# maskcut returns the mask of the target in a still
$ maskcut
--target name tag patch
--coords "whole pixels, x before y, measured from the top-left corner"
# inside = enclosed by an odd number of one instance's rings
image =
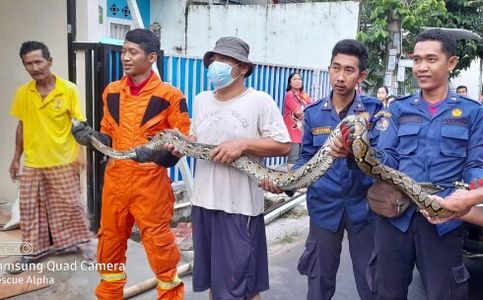
[[[421,123],[423,122],[423,118],[422,116],[414,115],[404,115],[406,116],[401,116],[398,121],[399,121],[400,124],[413,123]]]
[[[469,126],[470,122],[469,118],[443,118],[441,121],[442,124],[452,125],[456,125]]]
[[[332,133],[332,128],[330,127],[317,127],[312,129],[311,131],[313,135],[330,134]]]

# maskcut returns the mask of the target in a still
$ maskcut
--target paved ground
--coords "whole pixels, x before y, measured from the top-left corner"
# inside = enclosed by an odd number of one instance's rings
[[[93,291],[99,280],[99,274],[94,270],[89,270],[84,264],[85,261],[81,255],[77,254],[69,254],[71,255],[54,256],[50,256],[43,260],[43,270],[39,271],[28,272],[29,276],[37,280],[52,281],[53,283],[47,288],[26,294],[24,294],[11,298],[17,300],[47,300],[62,299],[64,300],[95,299]],[[130,240],[127,253],[128,260],[127,264],[129,283],[138,282],[151,278],[152,274],[144,254],[144,250],[142,246]],[[11,275],[3,273],[2,277],[8,277],[15,278],[23,275]],[[1,259],[0,263],[11,261],[13,257]],[[46,269],[49,267],[54,267],[58,269],[50,271]]]
[[[308,217],[298,219],[295,223],[292,219],[282,219],[273,224],[267,226],[267,235],[271,236],[270,240],[271,246],[269,252],[269,266],[270,286],[269,290],[261,294],[262,299],[292,300],[297,299],[306,299],[307,287],[306,277],[299,274],[297,270],[297,262],[304,248],[305,239],[308,233]],[[352,270],[352,264],[350,260],[348,249],[347,239],[344,239],[340,265],[337,277],[337,285],[335,294],[332,300],[338,300],[359,299],[354,280]],[[415,271],[413,283],[411,285],[408,299],[415,300],[425,300],[419,275]],[[186,300],[207,299],[207,293],[191,293],[190,276],[185,279],[187,283],[187,291]],[[279,235],[279,230],[287,230],[287,228],[291,228],[291,233]]]
[[[303,250],[303,245],[308,229],[308,218],[300,213],[300,207],[298,211],[267,225],[267,240],[269,244],[270,281],[271,287],[269,291],[262,293],[262,298],[282,300],[305,299],[306,291],[306,279],[296,271],[296,265],[299,257]],[[53,300],[57,299],[70,300],[85,300],[95,299],[93,291],[99,280],[97,272],[90,270],[83,270],[81,265],[83,258],[78,254],[58,256],[50,256],[43,261],[44,269],[47,265],[66,268],[68,270],[60,270],[36,272],[28,272],[32,277],[41,281],[46,279],[54,281],[50,287],[11,298],[15,300]],[[138,283],[153,276],[146,259],[143,246],[130,240],[127,255],[128,286]],[[337,300],[358,299],[352,272],[352,267],[348,253],[347,241],[344,242],[340,268],[338,273],[336,294],[333,299]],[[483,260],[471,259],[467,265],[472,277],[470,281],[471,289],[471,300],[483,299]],[[418,273],[415,272],[408,299],[413,300],[421,300],[425,299]],[[191,276],[181,278],[186,284],[186,300],[208,299],[207,293],[199,293],[195,294],[191,292]],[[140,300],[155,299],[157,293],[152,290],[131,299]],[[4,258],[0,257],[0,264],[11,261],[13,257]],[[0,270],[0,278],[16,276],[6,274]],[[9,288],[0,282],[0,288]],[[189,255],[185,255],[185,259],[189,261]],[[76,272],[68,271],[75,268]]]

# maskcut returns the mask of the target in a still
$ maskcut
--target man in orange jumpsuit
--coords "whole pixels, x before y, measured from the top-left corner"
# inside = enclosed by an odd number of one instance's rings
[[[153,151],[137,148],[137,161],[109,159],[106,167],[102,198],[102,211],[97,258],[102,279],[96,290],[97,299],[122,299],[124,286],[127,280],[124,268],[127,244],[134,222],[138,225],[150,265],[158,280],[158,299],[183,299],[184,287],[177,275],[176,267],[180,257],[170,225],[173,214],[174,197],[166,168],[175,165],[179,158],[164,150]],[[160,46],[159,40],[150,30],[136,29],[127,33],[122,49],[121,60],[125,76],[120,80],[107,85],[103,94],[104,114],[101,123],[101,132],[95,132],[86,122],[73,127],[72,132],[78,143],[89,146],[92,135],[116,150],[126,150],[144,144],[159,131],[169,128],[176,128],[188,135],[190,125],[186,102],[182,92],[163,82],[151,70],[151,66],[157,59]]]

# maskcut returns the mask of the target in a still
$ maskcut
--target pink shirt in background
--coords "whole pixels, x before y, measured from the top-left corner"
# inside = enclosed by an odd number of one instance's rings
[[[283,115],[284,121],[288,130],[292,143],[301,143],[302,139],[303,131],[303,116],[297,118],[294,113],[301,109],[303,110],[305,107],[312,103],[310,96],[304,92],[299,92],[291,90],[286,93],[284,101],[284,106]]]

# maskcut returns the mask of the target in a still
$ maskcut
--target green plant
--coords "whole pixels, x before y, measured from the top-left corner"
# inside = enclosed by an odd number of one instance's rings
[[[400,21],[402,36],[401,58],[410,58],[416,35],[427,27],[465,28],[483,36],[483,0],[450,0],[446,1],[440,0],[361,0],[360,29],[357,38],[369,48],[370,55],[369,60],[369,73],[368,80],[376,86],[382,85],[388,50],[387,46],[391,39],[388,28],[389,23],[394,20]],[[479,56],[483,56],[482,49],[474,40],[463,40],[459,42],[457,54],[460,60],[452,76],[456,75],[463,69],[468,68],[473,60]],[[404,90],[411,90],[413,82],[410,72],[406,72],[406,79],[401,85]]]

